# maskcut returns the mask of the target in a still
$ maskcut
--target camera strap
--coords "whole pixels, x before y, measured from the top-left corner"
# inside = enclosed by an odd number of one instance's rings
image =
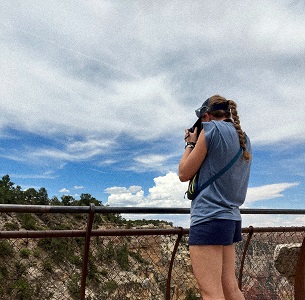
[[[195,175],[189,182],[188,189],[185,193],[185,194],[189,200],[193,200],[197,197],[199,193],[216,180],[232,167],[239,157],[242,152],[241,146],[237,153],[226,166],[213,176],[207,181],[199,188],[198,184],[199,178],[199,170]]]
[[[211,184],[221,176],[232,167],[237,160],[241,154],[242,153],[242,149],[241,146],[237,153],[228,164],[217,173],[213,176],[207,181],[206,181],[200,189],[201,190],[205,189],[205,188]]]

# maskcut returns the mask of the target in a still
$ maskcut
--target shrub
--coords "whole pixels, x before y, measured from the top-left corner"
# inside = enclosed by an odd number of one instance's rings
[[[54,230],[71,230],[72,228],[73,227],[69,224],[59,224],[49,226],[49,229]]]
[[[19,278],[18,280],[13,283],[12,288],[16,293],[16,298],[14,299],[23,300],[29,300],[33,299],[33,289],[32,289],[30,284],[23,278]]]
[[[0,240],[0,257],[10,256],[13,255],[13,247],[8,241],[4,240]]]
[[[36,258],[40,258],[41,254],[41,249],[37,248],[36,247],[33,251],[33,256]]]
[[[5,224],[4,227],[7,231],[14,231],[19,230],[19,226],[17,222],[9,222]]]
[[[143,264],[148,264],[148,260],[147,262],[142,256],[139,247],[137,251],[138,252],[129,252],[129,255],[135,259],[140,263]]]
[[[79,299],[80,287],[79,281],[79,277],[77,275],[73,275],[69,281],[68,284],[68,290],[72,299]]]
[[[195,291],[194,293],[193,289],[189,289],[187,292],[185,299],[186,300],[199,300],[202,298],[197,297]]]
[[[113,293],[116,290],[117,286],[116,282],[114,281],[109,281],[105,283],[103,287],[104,291],[105,291],[109,294]]]
[[[115,252],[114,248],[113,243],[111,240],[107,245],[106,249],[105,250],[101,249],[100,254],[100,255],[102,259],[103,260],[111,262],[115,257]]]
[[[3,262],[0,262],[0,276],[7,277],[8,273],[8,271],[6,265],[3,264]]]
[[[36,223],[36,219],[35,218],[32,214],[28,213],[23,213],[18,215],[18,218],[23,228],[25,228],[27,230],[33,230],[37,229]]]
[[[88,277],[86,277],[90,280],[97,282],[99,282],[97,274],[98,274],[98,270],[97,265],[93,262],[92,257],[92,256],[91,254],[89,258],[88,271]]]
[[[107,277],[108,273],[109,273],[108,270],[104,269],[102,269],[100,273],[103,277]]]
[[[81,267],[82,265],[82,257],[80,255],[72,254],[69,258],[69,262],[74,265],[78,267]]]
[[[4,286],[8,275],[8,270],[6,266],[0,261],[0,295],[3,294],[4,290]]]
[[[95,214],[94,219],[94,223],[95,225],[99,225],[104,223],[103,220],[102,216],[99,214]]]
[[[23,258],[28,258],[30,256],[31,252],[31,250],[27,248],[22,248],[20,251],[20,256]]]
[[[38,241],[38,246],[49,253],[50,257],[56,262],[62,262],[67,259],[68,261],[72,257],[75,252],[76,248],[70,241],[65,238],[43,238]]]
[[[116,260],[121,268],[124,270],[128,271],[130,269],[128,257],[129,252],[128,251],[127,244],[124,244],[123,246],[117,249],[116,256]]]
[[[50,259],[46,259],[45,261],[44,259],[43,266],[43,270],[50,272],[54,271],[53,270],[53,266],[54,268],[52,261]]]
[[[23,276],[26,271],[26,266],[22,263],[19,261],[18,260],[15,264],[17,278],[19,278]]]

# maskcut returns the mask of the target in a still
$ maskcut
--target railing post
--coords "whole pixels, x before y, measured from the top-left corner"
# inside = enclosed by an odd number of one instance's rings
[[[305,237],[304,237],[302,245],[300,251],[297,263],[296,270],[295,278],[294,295],[294,299],[297,300],[304,300],[305,290]]]
[[[166,289],[166,300],[170,300],[171,284],[171,278],[174,261],[177,250],[183,235],[183,228],[180,227],[180,232],[178,235],[173,251],[169,267],[167,282]]]
[[[239,276],[238,285],[240,290],[242,290],[242,281],[243,271],[245,259],[246,254],[252,237],[254,228],[251,226],[249,226],[249,232],[248,236],[244,249],[240,267]]]
[[[88,272],[88,261],[89,255],[90,241],[92,229],[93,219],[94,221],[95,205],[92,203],[90,203],[90,209],[88,218],[87,222],[86,235],[84,249],[83,257],[82,274],[81,282],[80,295],[80,300],[85,300],[86,280]]]

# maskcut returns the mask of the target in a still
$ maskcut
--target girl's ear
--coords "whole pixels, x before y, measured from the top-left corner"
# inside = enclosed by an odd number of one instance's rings
[[[204,113],[203,118],[202,116],[203,122],[210,122],[211,120],[211,115],[207,113]]]

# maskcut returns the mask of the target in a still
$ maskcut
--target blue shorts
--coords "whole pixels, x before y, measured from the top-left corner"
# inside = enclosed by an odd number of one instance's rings
[[[189,245],[224,245],[224,246],[233,244],[242,240],[241,229],[241,221],[228,220],[224,219],[215,219],[210,221],[204,222],[190,227],[189,238]]]

